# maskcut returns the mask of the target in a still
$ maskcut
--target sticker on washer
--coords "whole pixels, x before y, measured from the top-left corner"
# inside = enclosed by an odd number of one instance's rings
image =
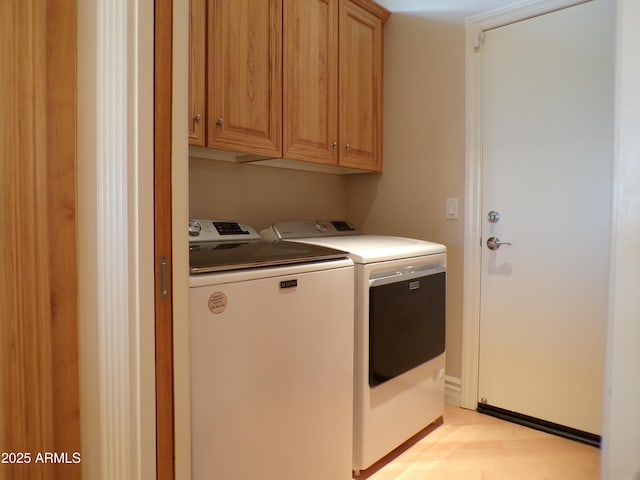
[[[209,310],[214,314],[219,314],[225,311],[227,304],[227,298],[225,294],[221,292],[215,292],[210,295],[208,303]]]

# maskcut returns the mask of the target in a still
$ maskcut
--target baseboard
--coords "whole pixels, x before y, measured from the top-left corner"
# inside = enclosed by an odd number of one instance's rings
[[[445,403],[456,407],[460,407],[461,403],[461,379],[453,376],[445,375]]]

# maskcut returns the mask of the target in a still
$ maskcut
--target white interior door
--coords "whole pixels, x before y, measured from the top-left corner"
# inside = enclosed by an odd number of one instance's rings
[[[592,433],[600,434],[608,292],[609,234],[610,229],[613,110],[613,1],[595,1],[522,21],[486,32],[483,54],[483,198],[479,400],[490,405]],[[509,243],[492,250],[486,246],[490,236]],[[492,224],[486,216],[491,211],[498,211],[501,219]]]

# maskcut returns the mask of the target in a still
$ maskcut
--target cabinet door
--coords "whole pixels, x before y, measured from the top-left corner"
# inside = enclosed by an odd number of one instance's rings
[[[206,63],[206,55],[205,51],[206,41],[206,0],[190,0],[189,60],[189,90],[188,94],[189,116],[189,145],[205,146],[205,113],[206,101],[205,97]]]
[[[283,45],[284,49],[283,62],[284,106],[283,117],[284,135],[283,157],[334,165],[337,165],[338,119],[337,107],[338,67],[338,0],[284,0],[283,9],[284,22]]]
[[[208,102],[207,147],[275,157],[281,156],[282,68],[282,0],[209,0],[208,28]]]
[[[340,52],[339,65],[340,97],[339,102],[340,154],[339,165],[348,167],[379,171],[382,167],[382,20],[370,12],[350,1],[344,0],[340,5]]]

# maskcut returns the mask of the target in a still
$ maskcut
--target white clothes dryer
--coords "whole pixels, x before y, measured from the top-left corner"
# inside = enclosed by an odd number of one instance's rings
[[[435,243],[402,237],[361,234],[351,223],[343,221],[307,220],[276,223],[261,233],[262,238],[287,240],[327,247],[348,252],[355,265],[355,311],[354,448],[353,469],[356,474],[370,466],[441,417],[444,411],[446,256],[446,246]]]

